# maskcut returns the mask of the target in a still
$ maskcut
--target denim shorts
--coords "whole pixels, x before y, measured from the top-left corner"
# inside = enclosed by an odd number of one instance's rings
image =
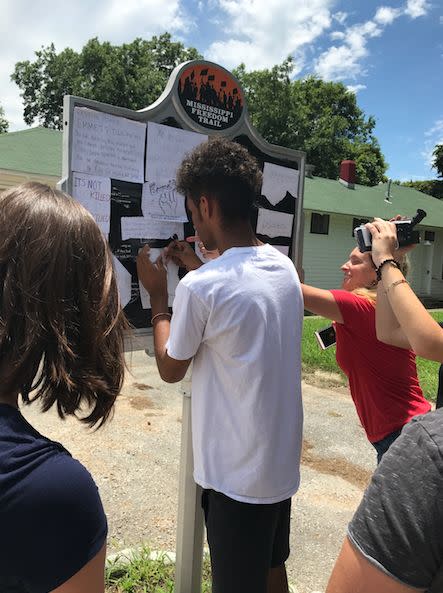
[[[387,451],[391,445],[400,435],[403,427],[395,431],[394,431],[379,441],[372,443],[373,447],[376,449],[377,455],[377,464],[379,464],[383,456]]]

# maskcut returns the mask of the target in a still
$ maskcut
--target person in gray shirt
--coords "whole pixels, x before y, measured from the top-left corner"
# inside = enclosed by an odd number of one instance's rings
[[[405,593],[412,591],[425,591],[429,593],[442,593],[443,586],[443,409],[414,418],[403,430],[401,435],[385,455],[374,476],[348,528],[348,533],[330,580],[326,593]]]

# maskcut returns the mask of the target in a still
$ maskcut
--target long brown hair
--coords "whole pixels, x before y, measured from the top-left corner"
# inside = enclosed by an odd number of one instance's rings
[[[26,404],[40,399],[43,412],[55,405],[61,418],[81,412],[81,420],[91,426],[104,424],[110,414],[124,379],[124,330],[129,327],[120,306],[111,253],[106,241],[91,215],[75,200],[62,192],[39,183],[26,183],[0,194],[0,392],[4,395],[20,394]]]

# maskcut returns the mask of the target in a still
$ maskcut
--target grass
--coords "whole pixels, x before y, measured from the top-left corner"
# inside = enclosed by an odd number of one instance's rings
[[[304,379],[308,382],[314,379],[318,371],[331,374],[337,378],[335,382],[343,385],[347,385],[347,379],[341,371],[338,366],[335,359],[335,347],[331,347],[325,351],[321,350],[315,337],[314,332],[330,325],[330,321],[324,318],[318,317],[305,317],[302,346],[302,366]],[[417,357],[417,364],[418,375],[425,397],[431,401],[435,401],[437,390],[439,363]],[[432,316],[438,321],[443,321],[443,311],[431,312]]]
[[[129,558],[122,556],[107,562],[106,575],[106,593],[174,593],[175,566],[166,554],[162,554],[151,556],[151,551],[146,546],[139,551],[133,554]],[[210,567],[209,558],[205,555],[203,563],[202,588],[202,593],[211,593]]]

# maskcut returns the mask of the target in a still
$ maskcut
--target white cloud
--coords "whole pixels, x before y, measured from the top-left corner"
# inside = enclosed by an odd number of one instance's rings
[[[333,80],[354,79],[359,75],[365,73],[361,66],[361,61],[369,54],[366,45],[369,38],[377,36],[381,34],[382,30],[377,24],[369,20],[365,23],[356,25],[349,27],[343,35],[343,44],[339,46],[333,46],[321,53],[315,63],[314,70],[317,75],[326,80]]]
[[[106,5],[101,22],[102,35],[109,39],[128,40],[128,31],[131,31],[129,39],[139,36],[149,37],[155,33],[167,30],[171,32],[179,31],[185,28],[187,20],[181,8],[179,0],[170,0],[160,3],[156,0],[112,0],[112,2],[104,3]],[[122,32],[124,32],[124,39],[122,39]]]
[[[243,61],[248,69],[270,67],[286,58],[290,54],[295,57],[295,66],[299,72],[303,64],[305,51],[312,48],[312,44],[331,26],[332,19],[330,9],[336,0],[302,0],[294,7],[294,0],[218,0],[218,7],[225,16],[221,20],[227,39],[213,42],[204,54],[210,59],[221,63],[231,69]]]
[[[375,21],[382,25],[387,25],[392,23],[401,14],[401,10],[390,7],[382,7],[378,8],[374,17]]]
[[[386,6],[381,6],[377,8],[373,19],[350,26],[343,31],[333,31],[330,36],[334,41],[342,42],[341,45],[333,45],[319,55],[315,63],[314,70],[317,75],[327,80],[354,80],[357,76],[366,74],[364,61],[369,55],[368,40],[382,35],[386,27],[393,24],[395,20],[404,15],[416,18],[425,14],[429,8],[428,0],[408,0],[402,8],[394,8]]]
[[[337,40],[341,41],[346,39],[346,36],[344,32],[340,31],[334,31],[330,34],[330,38],[333,40]]]
[[[188,31],[192,21],[184,12],[179,0],[170,0],[166,3],[155,0],[96,0],[92,2],[85,0],[77,0],[69,5],[69,12],[65,3],[57,0],[1,0],[0,39],[0,103],[10,124],[11,131],[25,127],[22,118],[23,108],[18,88],[10,80],[16,61],[35,60],[34,51],[53,42],[58,52],[68,46],[77,51],[91,38],[98,36],[102,42],[106,40],[116,44],[130,42],[136,37],[149,38],[153,35],[162,33],[167,30],[176,34],[181,31]],[[36,24],[41,22],[44,17],[44,26]],[[17,23],[20,23],[18,35]]]
[[[348,14],[344,12],[338,12],[333,15],[333,19],[343,25],[345,22],[348,16]]]
[[[407,0],[405,11],[407,15],[414,19],[427,14],[431,7],[429,2],[426,0]]]
[[[432,167],[433,156],[432,155],[434,149],[437,144],[443,144],[443,118],[435,121],[434,125],[428,130],[424,132],[425,139],[421,156],[423,157],[425,164],[429,169],[430,173],[436,174],[436,171]]]
[[[425,132],[425,136],[430,137],[437,135],[443,135],[443,119],[436,121],[432,128]]]
[[[367,86],[362,84],[357,84],[355,85],[349,85],[347,86],[347,90],[352,93],[357,94],[359,91],[364,90],[368,87]]]

